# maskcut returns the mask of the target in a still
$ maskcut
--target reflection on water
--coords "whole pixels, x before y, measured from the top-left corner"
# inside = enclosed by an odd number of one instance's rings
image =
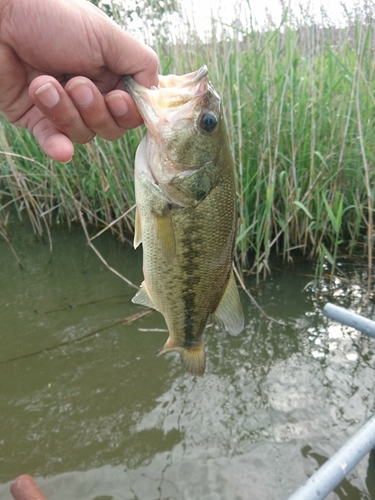
[[[312,267],[297,263],[291,270],[274,270],[272,277],[253,291],[256,299],[268,314],[286,322],[284,327],[267,319],[242,295],[246,318],[246,330],[236,339],[211,326],[206,330],[207,368],[203,379],[187,376],[173,354],[158,358],[153,355],[166,341],[165,322],[157,312],[147,315],[128,325],[120,321],[143,309],[129,302],[135,291],[106,269],[86,244],[80,230],[54,230],[54,251],[51,259],[48,246],[36,240],[28,228],[15,225],[10,232],[23,266],[21,271],[5,241],[0,240],[0,289],[1,317],[0,340],[0,499],[10,499],[9,484],[17,475],[28,473],[34,476],[49,500],[205,499],[242,499],[263,500],[286,499],[374,413],[374,385],[375,341],[323,317],[320,310],[329,301],[373,318],[373,309],[363,306],[362,289],[345,278],[337,279],[332,293],[328,294],[325,284],[312,285]],[[375,458],[370,454],[328,498],[333,499],[375,499]],[[95,243],[109,264],[138,284],[142,281],[141,252],[123,247],[110,236],[103,235]]]

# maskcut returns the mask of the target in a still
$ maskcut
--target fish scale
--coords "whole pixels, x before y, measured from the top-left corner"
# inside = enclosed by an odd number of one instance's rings
[[[237,221],[234,165],[230,150],[219,97],[208,80],[207,70],[202,68],[196,72],[182,76],[161,77],[162,93],[157,89],[145,89],[128,76],[124,78],[126,89],[132,95],[145,122],[147,133],[137,151],[135,162],[135,188],[137,208],[135,239],[135,247],[142,242],[144,282],[132,302],[153,307],[164,315],[170,336],[159,354],[174,350],[179,351],[185,370],[194,375],[203,375],[205,368],[205,353],[203,333],[210,315],[232,335],[237,335],[243,328],[243,313],[232,270],[232,263]],[[180,107],[178,101],[178,91],[183,90]],[[207,121],[200,118],[209,112]],[[172,96],[169,104],[168,91]],[[209,128],[204,130],[205,122]]]

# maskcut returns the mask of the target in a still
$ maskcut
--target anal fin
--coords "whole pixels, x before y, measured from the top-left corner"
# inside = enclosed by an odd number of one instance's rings
[[[230,276],[226,289],[217,309],[214,311],[213,316],[216,322],[226,330],[230,334],[234,336],[238,335],[244,329],[244,317],[241,303],[233,272],[232,270]]]

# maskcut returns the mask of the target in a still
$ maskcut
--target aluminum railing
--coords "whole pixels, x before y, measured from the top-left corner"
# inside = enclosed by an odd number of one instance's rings
[[[305,484],[292,495],[288,500],[322,500],[327,497],[350,472],[375,446],[375,415],[365,424],[319,469],[307,480]],[[375,337],[375,322],[337,306],[327,303],[323,309],[323,314],[329,318],[348,326],[352,327],[370,336]]]

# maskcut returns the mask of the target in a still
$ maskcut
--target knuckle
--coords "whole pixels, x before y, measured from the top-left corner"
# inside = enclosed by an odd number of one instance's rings
[[[103,139],[110,141],[115,141],[119,139],[125,134],[126,130],[122,129],[119,129],[112,131],[112,133],[103,135],[100,134]]]
[[[96,134],[97,133],[92,132],[91,133],[85,136],[84,136],[78,140],[74,141],[81,144],[86,144],[90,142],[95,138]]]
[[[52,120],[58,128],[63,128],[68,131],[69,130],[73,130],[77,128],[78,126],[79,119],[76,112],[66,112],[65,113],[61,113],[57,116],[52,117]]]
[[[52,121],[55,127],[69,137],[72,141],[84,144],[91,141],[96,135],[91,128],[88,127],[84,121],[81,116],[74,113],[69,113],[67,114],[59,115],[58,119],[56,118]]]

